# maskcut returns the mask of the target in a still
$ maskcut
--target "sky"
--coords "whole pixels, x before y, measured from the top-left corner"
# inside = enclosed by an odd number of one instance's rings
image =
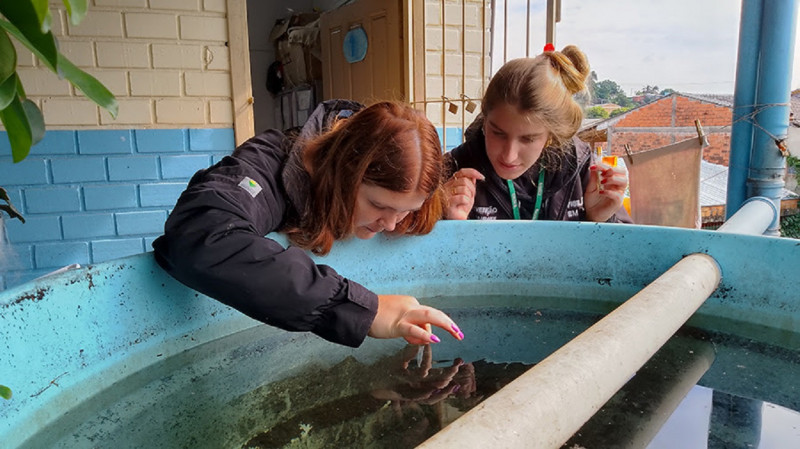
[[[617,82],[629,96],[646,85],[668,88],[687,93],[730,94],[734,92],[741,0],[616,0],[608,1],[562,0],[561,20],[556,27],[556,48],[560,49],[569,44],[575,44],[584,51],[600,82],[607,79]],[[508,35],[507,59],[526,56],[525,24],[527,11],[526,0],[506,0],[508,4]],[[541,53],[545,40],[546,0],[531,0],[530,55]],[[505,0],[496,0],[494,48],[499,57],[494,58],[493,71],[502,63],[502,56]],[[800,88],[800,17],[798,17],[794,50],[792,89]]]

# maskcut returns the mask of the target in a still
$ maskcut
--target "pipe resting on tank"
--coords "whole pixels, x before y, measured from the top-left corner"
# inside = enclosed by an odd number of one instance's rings
[[[647,286],[608,315],[473,409],[418,446],[423,449],[440,448],[558,448],[565,442],[627,382],[689,318],[717,288],[721,278],[720,267],[710,255],[696,253],[685,257]]]
[[[777,222],[779,219],[779,213],[774,203],[768,198],[760,196],[748,198],[737,211],[717,229],[717,232],[759,235],[763,234],[772,227],[777,227]]]

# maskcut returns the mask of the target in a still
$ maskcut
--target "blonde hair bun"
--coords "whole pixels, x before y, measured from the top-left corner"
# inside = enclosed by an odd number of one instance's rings
[[[554,61],[566,88],[573,94],[583,91],[586,87],[585,83],[590,73],[590,68],[587,57],[576,45],[568,45],[559,52],[551,52],[552,57],[550,61]]]

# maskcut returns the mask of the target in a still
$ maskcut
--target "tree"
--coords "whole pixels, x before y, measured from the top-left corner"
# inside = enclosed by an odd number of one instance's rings
[[[616,109],[612,111],[609,115],[609,117],[615,117],[617,116],[625,113],[632,109],[631,107],[621,107],[623,108]]]
[[[599,106],[594,106],[586,109],[585,114],[586,118],[609,118],[609,113],[605,109]]]
[[[636,105],[628,96],[623,93],[618,93],[610,100],[623,108],[630,108]]]
[[[604,103],[609,102],[618,95],[625,96],[624,92],[616,82],[609,80],[603,80],[595,83],[595,90],[594,92],[597,103]]]
[[[659,90],[658,86],[654,86],[646,85],[646,86],[636,92],[636,95],[659,95]]]

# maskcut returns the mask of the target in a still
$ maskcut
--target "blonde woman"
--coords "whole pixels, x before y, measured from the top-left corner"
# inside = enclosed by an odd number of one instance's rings
[[[572,96],[584,89],[590,69],[585,55],[574,45],[557,52],[549,43],[543,53],[534,58],[515,59],[504,64],[492,78],[482,99],[481,114],[467,129],[465,142],[450,152],[454,174],[445,186],[448,200],[445,215],[449,219],[484,219],[557,220],[631,223],[631,219],[623,207],[623,199],[628,180],[624,168],[605,165],[594,157],[590,147],[575,136],[584,117],[580,106]]]

